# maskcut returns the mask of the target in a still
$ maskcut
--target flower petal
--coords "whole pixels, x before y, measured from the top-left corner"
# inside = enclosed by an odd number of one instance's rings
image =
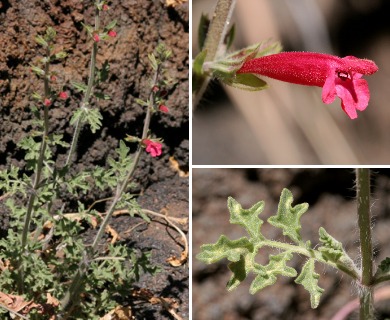
[[[331,69],[323,87],[322,94],[322,101],[327,104],[329,104],[333,102],[336,96],[336,89],[335,82],[336,78],[335,74],[335,70]]]

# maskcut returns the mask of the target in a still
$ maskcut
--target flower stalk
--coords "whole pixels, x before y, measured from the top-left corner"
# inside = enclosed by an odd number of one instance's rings
[[[98,49],[98,43],[94,40],[93,44],[90,63],[89,73],[89,77],[87,87],[80,108],[88,108],[89,101],[92,93],[95,81],[95,71],[96,57]],[[80,133],[84,122],[85,115],[83,115],[77,120],[71,144],[65,165],[66,168],[70,163],[78,142]],[[94,29],[96,33],[99,30],[100,24],[100,11],[97,6],[95,9],[95,24]]]
[[[44,131],[43,131],[38,160],[36,166],[34,181],[33,180],[32,188],[27,205],[27,211],[25,217],[23,230],[22,235],[21,243],[21,247],[24,253],[22,254],[27,254],[27,243],[28,235],[30,228],[30,224],[33,216],[34,208],[34,203],[41,179],[42,170],[44,158],[47,146],[48,132],[49,128],[48,111],[48,107],[46,106],[42,109],[44,109]],[[50,97],[50,90],[49,81],[50,75],[49,71],[50,61],[50,47],[46,45],[46,56],[44,68],[44,101]],[[24,276],[23,265],[20,259],[18,267],[19,272],[18,283],[18,289],[20,295],[24,292]]]

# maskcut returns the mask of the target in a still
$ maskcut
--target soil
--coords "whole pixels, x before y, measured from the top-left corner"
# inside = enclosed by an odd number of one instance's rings
[[[145,152],[141,158],[135,177],[136,184],[132,191],[140,195],[138,199],[141,206],[158,212],[165,208],[174,217],[188,217],[188,177],[178,173],[187,173],[189,168],[188,153],[189,146],[188,67],[189,10],[187,2],[168,7],[164,1],[125,1],[113,0],[108,2],[110,9],[103,14],[102,26],[117,18],[116,37],[100,42],[97,60],[97,68],[107,61],[111,64],[107,83],[101,84],[100,89],[112,97],[106,101],[92,101],[90,106],[99,108],[103,116],[103,126],[93,135],[87,127],[83,128],[80,142],[77,149],[76,170],[82,170],[106,163],[106,159],[114,154],[114,150],[126,134],[140,136],[146,111],[134,101],[138,98],[146,100],[149,94],[152,71],[148,58],[161,40],[173,53],[166,65],[172,83],[167,88],[166,104],[170,110],[168,114],[154,113],[151,125],[153,135],[163,139],[163,154],[155,159]],[[70,81],[86,82],[90,57],[91,43],[81,23],[93,25],[93,1],[60,0],[46,1],[9,0],[0,2],[0,41],[3,45],[0,55],[0,170],[11,164],[21,167],[25,165],[23,153],[15,144],[32,130],[32,115],[30,109],[35,103],[31,97],[32,92],[43,92],[43,82],[30,72],[30,65],[35,65],[44,52],[34,41],[34,37],[45,32],[47,26],[51,26],[57,31],[56,50],[64,50],[69,54],[65,60],[54,64],[51,69],[57,73],[58,90],[63,88],[69,92],[70,98],[66,102],[52,106],[49,111],[51,132],[63,133],[66,140],[71,141],[73,128],[69,123],[70,116],[79,106],[80,94],[70,86]],[[172,255],[179,256],[183,248],[181,237],[162,220],[156,219],[150,224],[137,227],[130,233],[122,233],[139,222],[137,217],[120,216],[113,219],[111,226],[118,231],[124,240],[131,241],[140,250],[152,250],[152,262],[161,265],[162,271],[156,276],[142,279],[137,285],[141,288],[147,288],[157,295],[175,299],[179,302],[178,314],[184,319],[188,318],[188,264],[174,268],[165,260]],[[160,306],[144,303],[137,305],[136,319],[172,319]],[[96,193],[82,200],[90,203],[94,200],[111,196],[111,191]],[[1,235],[5,236],[9,218],[1,208]],[[63,150],[57,150],[58,161],[64,161]],[[183,231],[187,232],[188,226],[183,226]]]
[[[193,319],[205,320],[222,319],[265,319],[269,320],[284,319],[296,320],[331,319],[336,312],[350,301],[357,297],[358,285],[352,282],[349,277],[331,268],[316,263],[316,272],[320,274],[319,286],[325,289],[317,309],[311,309],[309,295],[301,286],[295,283],[293,278],[279,277],[276,283],[253,295],[249,294],[249,287],[253,277],[249,277],[232,292],[227,292],[226,284],[231,274],[227,267],[228,261],[224,260],[208,266],[194,258],[200,251],[199,247],[203,244],[216,242],[222,233],[231,239],[237,239],[248,234],[239,226],[230,224],[227,206],[227,197],[232,195],[246,209],[261,200],[265,200],[265,208],[262,215],[264,221],[276,212],[281,191],[285,187],[291,190],[294,196],[293,205],[305,202],[309,202],[309,209],[302,217],[302,239],[311,241],[314,246],[318,243],[318,230],[321,225],[335,238],[343,243],[345,249],[355,262],[359,263],[358,237],[354,178],[354,169],[193,169]],[[390,196],[390,169],[372,169],[372,200],[371,211],[373,218],[373,235],[375,267],[385,258],[390,256]],[[376,304],[377,319],[385,319],[390,316],[389,301],[383,301]],[[283,239],[282,235],[266,222],[262,226],[263,233],[273,239]],[[304,261],[304,257],[294,257],[290,264],[299,271]],[[260,251],[259,263],[267,264],[267,257],[265,252]],[[359,319],[356,311],[348,319]]]

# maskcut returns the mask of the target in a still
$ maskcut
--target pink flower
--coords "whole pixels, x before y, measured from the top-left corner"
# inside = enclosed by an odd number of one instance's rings
[[[108,33],[109,36],[112,37],[116,37],[117,36],[117,32],[113,30],[109,30]]]
[[[98,34],[96,32],[94,35],[93,33],[93,38],[95,42],[99,42],[100,40],[100,38]]]
[[[62,100],[66,100],[68,97],[68,93],[64,91],[63,91],[59,93],[59,98],[64,99]]]
[[[152,157],[160,156],[162,152],[162,144],[156,141],[153,141],[148,139],[145,139],[144,138],[143,143],[146,147],[146,152],[150,153]]]
[[[159,91],[159,87],[155,85],[156,86],[153,86],[152,90],[155,94],[156,93]]]
[[[166,113],[170,112],[169,111],[168,107],[164,105],[160,105],[159,108],[160,111]]]
[[[109,10],[109,6],[106,4],[105,3],[102,7],[102,10],[105,11]]]
[[[50,99],[46,98],[44,100],[44,105],[47,107],[49,107],[51,104],[52,103]]]
[[[50,80],[54,82],[56,82],[57,78],[56,75],[51,75]]]
[[[379,69],[373,61],[365,59],[360,59],[353,56],[349,56],[342,58],[335,56],[320,53],[304,52],[283,52],[246,61],[236,73],[253,73],[273,78],[279,80],[303,85],[318,86],[323,88],[322,93],[322,99],[324,103],[328,104],[332,103],[337,95],[341,100],[341,106],[345,113],[352,119],[358,118],[356,110],[362,111],[366,109],[370,96],[368,85],[366,80],[360,78],[364,75],[370,75],[374,73]]]

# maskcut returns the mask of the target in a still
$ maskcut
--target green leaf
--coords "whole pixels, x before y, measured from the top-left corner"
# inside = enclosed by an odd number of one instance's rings
[[[34,38],[36,42],[40,45],[44,47],[47,47],[48,45],[48,44],[44,38],[41,36],[39,35]]]
[[[261,234],[260,229],[263,222],[258,216],[263,211],[264,207],[264,201],[261,201],[255,204],[249,209],[243,209],[241,205],[233,198],[229,196],[228,201],[228,207],[230,214],[230,223],[240,225],[244,227],[247,231],[251,238],[255,238],[264,239],[264,238]]]
[[[204,74],[203,73],[203,66],[207,52],[206,50],[202,50],[195,58],[193,64],[193,73],[200,75]]]
[[[199,50],[203,50],[204,45],[210,23],[210,20],[208,16],[202,13],[199,24],[198,31],[198,46]]]
[[[76,89],[82,92],[86,92],[87,88],[87,85],[83,83],[74,81],[71,81],[71,85]]]
[[[226,258],[230,261],[236,262],[240,260],[241,255],[244,255],[249,252],[253,252],[253,245],[245,236],[237,240],[229,240],[226,236],[222,235],[215,244],[205,244],[200,247],[201,251],[196,257],[198,259],[202,261],[207,264],[213,263],[224,258]]]
[[[266,287],[275,283],[277,279],[277,275],[280,275],[289,277],[293,277],[297,276],[297,271],[293,268],[286,265],[287,261],[291,260],[293,256],[292,252],[287,251],[276,255],[270,255],[270,259],[269,264],[262,268],[259,273],[253,281],[250,287],[250,293],[254,294],[258,291]]]
[[[101,92],[95,92],[93,93],[96,98],[99,99],[106,100],[110,100],[111,98],[110,96]]]
[[[239,261],[229,263],[228,267],[233,273],[226,286],[228,291],[231,291],[238,287],[239,284],[245,280],[250,271],[255,269],[261,272],[264,268],[260,265],[255,263],[254,260],[256,253],[251,253],[240,257]]]
[[[390,257],[387,257],[379,264],[378,268],[382,273],[386,273],[390,272]]]
[[[56,32],[54,28],[50,27],[48,27],[46,31],[46,40],[49,41],[53,41],[56,36]]]
[[[32,71],[36,74],[40,76],[44,75],[45,74],[44,70],[40,68],[35,66],[31,66],[31,71]]]
[[[327,233],[325,229],[322,226],[319,230],[320,239],[319,237],[319,241],[324,245],[318,248],[319,251],[321,252],[323,256],[326,261],[331,260],[329,261],[337,262],[343,254],[344,252],[343,248],[341,243]]]
[[[293,199],[292,193],[287,189],[283,189],[279,202],[277,214],[269,218],[268,222],[272,225],[283,230],[283,235],[287,236],[296,243],[300,244],[302,240],[300,233],[301,226],[300,219],[303,213],[305,213],[308,209],[308,203],[299,204],[294,207],[291,206]]]
[[[67,53],[65,51],[61,51],[55,54],[54,55],[52,58],[53,59],[59,60],[61,59],[65,59],[63,58],[67,57]]]
[[[225,37],[224,42],[226,45],[226,50],[229,50],[234,40],[235,36],[235,24],[233,24],[227,33]]]
[[[116,26],[117,22],[117,20],[115,20],[111,21],[108,25],[106,25],[104,29],[107,31],[111,30]]]
[[[257,58],[269,55],[278,53],[282,51],[282,45],[278,42],[265,41],[261,43],[259,48],[254,58]]]
[[[314,309],[318,306],[320,299],[321,295],[324,291],[318,284],[319,274],[315,273],[314,267],[315,261],[314,259],[309,259],[304,265],[300,274],[296,279],[295,282],[302,285],[310,294],[311,307]]]
[[[135,102],[141,106],[148,106],[148,102],[138,98],[137,99],[136,97]]]
[[[158,64],[158,63],[154,54],[148,54],[148,57],[151,65],[154,70],[157,70]]]
[[[224,84],[240,89],[250,91],[258,91],[266,89],[269,87],[265,81],[257,77],[256,75],[252,74],[236,74],[236,76],[234,77],[229,78],[225,79],[221,78],[220,79]]]
[[[93,31],[94,33],[94,28],[92,26],[85,24],[81,22],[82,25],[86,30],[89,35],[92,35]]]
[[[201,85],[206,77],[206,75],[204,75],[203,69],[203,65],[207,54],[207,50],[202,50],[196,57],[193,62],[193,69],[192,80],[193,84],[192,89],[193,92],[197,92],[200,89]]]

